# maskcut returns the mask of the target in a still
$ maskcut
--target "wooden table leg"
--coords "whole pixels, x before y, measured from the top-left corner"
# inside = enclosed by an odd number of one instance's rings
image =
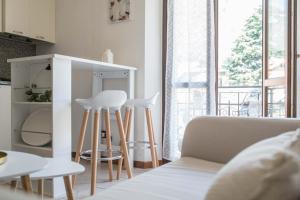
[[[44,180],[42,179],[40,180],[38,180],[38,193],[43,199],[44,191]]]
[[[74,200],[73,192],[72,190],[70,178],[69,176],[65,176],[63,177],[64,181],[65,187],[68,200]]]
[[[21,180],[22,186],[25,191],[29,193],[32,192],[32,187],[29,175],[24,175],[26,176],[21,176]]]
[[[10,188],[11,190],[15,191],[17,186],[17,182],[18,181],[15,180],[11,181]]]
[[[85,112],[84,112],[81,126],[79,139],[77,145],[75,160],[75,162],[79,163],[80,161],[80,154],[82,150],[84,142],[85,135],[86,131],[87,124],[89,116],[90,110],[85,110]],[[76,177],[74,174],[72,177],[72,185],[73,187],[76,181]]]

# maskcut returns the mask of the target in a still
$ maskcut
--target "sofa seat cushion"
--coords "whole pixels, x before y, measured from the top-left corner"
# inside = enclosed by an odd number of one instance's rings
[[[98,194],[94,197],[88,198],[90,200],[102,199],[109,200],[117,200],[121,199],[140,200],[176,200],[197,199],[199,200],[204,199],[206,193],[216,173],[220,170],[223,165],[218,163],[211,162],[199,159],[189,157],[185,157],[173,162],[145,173],[137,176],[130,180],[118,184]]]

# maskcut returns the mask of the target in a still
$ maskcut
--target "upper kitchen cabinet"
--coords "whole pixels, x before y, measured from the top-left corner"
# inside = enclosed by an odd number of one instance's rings
[[[30,9],[31,11],[29,17],[30,15],[29,22],[29,26],[31,37],[40,40],[48,41],[54,43],[55,41],[55,25],[54,27],[55,21],[55,0],[29,0],[30,2]]]
[[[2,32],[23,36],[34,39],[48,42],[53,43],[55,42],[55,0],[2,0],[2,24]]]
[[[3,30],[1,31],[5,32],[23,36],[29,36],[29,19],[30,11],[29,7],[30,5],[29,0],[4,0],[3,3]]]

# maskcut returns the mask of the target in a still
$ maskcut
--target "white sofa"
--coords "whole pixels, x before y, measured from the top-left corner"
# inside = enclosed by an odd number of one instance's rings
[[[219,169],[238,153],[250,145],[264,139],[275,136],[288,131],[300,128],[300,120],[294,119],[262,119],[240,118],[216,117],[200,117],[191,121],[186,128],[182,149],[182,156],[179,160],[170,163],[128,180],[115,185],[93,197],[90,197],[85,200],[118,200],[120,199],[129,200],[204,200],[206,193]],[[21,199],[17,196],[11,197],[12,193],[6,196],[4,192],[0,191],[2,199]]]
[[[193,200],[204,200],[205,195],[212,182],[214,177],[218,170],[232,158],[241,151],[252,144],[264,139],[275,136],[288,131],[300,128],[300,120],[294,119],[263,119],[216,117],[200,117],[191,121],[186,128],[182,149],[182,155],[180,159],[160,167],[138,176],[132,179],[118,184],[93,197],[88,198],[88,200],[117,200],[121,199],[136,200]]]

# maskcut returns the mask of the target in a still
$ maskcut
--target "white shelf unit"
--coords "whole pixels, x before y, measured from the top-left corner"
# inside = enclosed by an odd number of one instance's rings
[[[12,128],[11,145],[13,150],[31,153],[46,157],[59,157],[71,160],[71,62],[69,61],[57,58],[45,58],[43,59],[11,62],[11,73],[12,77],[11,88],[12,123],[11,124]],[[22,141],[21,134],[22,125],[28,116],[33,112],[43,108],[51,109],[52,119],[50,122],[52,129],[52,142],[48,145],[39,147],[27,145]],[[33,90],[52,90],[52,102],[28,102],[28,96],[24,93],[31,88],[32,84],[36,84],[36,88]],[[65,194],[62,180],[55,178],[48,189],[47,187],[45,192],[54,197],[59,197]],[[52,70],[46,70],[46,68],[50,64]]]

